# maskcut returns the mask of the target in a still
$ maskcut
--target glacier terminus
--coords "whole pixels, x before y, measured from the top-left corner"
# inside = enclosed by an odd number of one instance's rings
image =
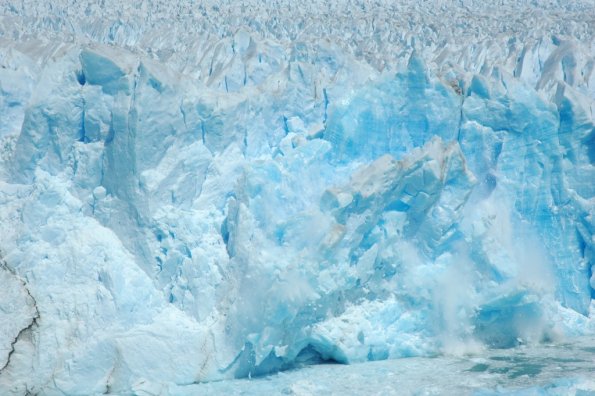
[[[427,385],[425,358],[441,370],[457,370],[457,390],[450,384],[420,394],[499,394],[525,386],[530,394],[576,394],[595,390],[595,379],[569,373],[594,373],[595,332],[595,3],[585,0],[418,1],[350,0],[333,2],[146,0],[121,3],[114,0],[0,0],[0,395],[122,395],[233,394],[245,388],[248,394],[367,394],[359,378],[379,376],[369,394],[406,394]],[[558,356],[559,374],[549,369],[547,355]],[[333,393],[332,378],[351,387]],[[545,372],[554,382],[531,383]],[[576,341],[584,345],[573,352],[563,347]],[[391,385],[393,376],[407,388]]]

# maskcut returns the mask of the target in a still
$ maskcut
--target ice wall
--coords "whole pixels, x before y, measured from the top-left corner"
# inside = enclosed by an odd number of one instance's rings
[[[595,80],[592,31],[587,28],[593,5],[504,3],[492,17],[493,8],[469,2],[467,10],[445,1],[441,8],[454,18],[444,19],[433,8],[356,3],[327,7],[338,17],[299,24],[310,8],[262,12],[266,5],[201,5],[191,9],[160,2],[141,2],[141,6],[101,18],[96,4],[58,2],[55,9],[24,1],[20,4],[4,4],[0,28],[0,190],[1,258],[0,389],[5,393],[45,392],[73,394],[139,392],[167,393],[167,386],[262,374],[326,360],[349,362],[473,351],[486,346],[503,347],[594,332],[595,196]],[[241,29],[226,20],[236,14]]]

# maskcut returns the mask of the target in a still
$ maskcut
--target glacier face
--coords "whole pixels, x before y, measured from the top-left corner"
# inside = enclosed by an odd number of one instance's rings
[[[296,9],[248,2],[243,5],[148,2],[116,12],[106,0],[104,18],[97,4],[66,1],[48,5],[26,1],[1,4],[0,44],[0,187],[1,255],[0,389],[8,393],[123,393],[161,384],[187,385],[198,382],[264,374],[309,363],[332,360],[345,363],[461,352],[594,333],[595,259],[595,56],[591,24],[595,10],[588,4],[504,2],[498,9],[471,1],[463,7],[447,2],[436,5],[349,3],[322,6],[319,18],[315,6]]]

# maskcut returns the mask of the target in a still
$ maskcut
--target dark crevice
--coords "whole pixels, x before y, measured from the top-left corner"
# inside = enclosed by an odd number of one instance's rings
[[[203,145],[207,146],[206,145],[206,132],[204,124],[204,121],[201,121],[201,136]]]
[[[227,198],[229,198],[226,216],[220,227],[220,234],[225,246],[228,257],[231,259],[235,256],[236,252],[234,248],[234,239],[233,234],[237,224],[238,208],[236,199],[235,194],[231,193]]]
[[[40,319],[40,315],[36,300],[35,299],[30,292],[25,281],[19,277],[17,273],[11,268],[8,265],[2,258],[2,255],[0,251],[0,268],[4,269],[8,271],[20,281],[24,289],[33,302],[35,313],[33,317],[27,326],[21,329],[11,343],[11,349],[8,354],[7,359],[5,363],[0,369],[0,376],[5,369],[9,366],[12,356],[15,351],[15,347],[20,338],[29,331],[32,331],[34,327],[38,325],[38,320]]]
[[[16,344],[19,340],[22,335],[26,333],[26,331],[34,329],[32,328],[37,325],[37,319],[39,318],[39,314],[36,306],[36,315],[33,317],[31,322],[25,328],[21,329],[15,338],[11,343],[11,349],[8,354],[6,362],[0,370],[0,374],[2,374],[5,368],[6,369],[10,363],[12,355],[15,351],[15,346]]]
[[[80,70],[75,72],[76,76],[77,82],[82,86],[86,84],[86,77],[83,71],[84,70]]]
[[[82,100],[82,108],[81,121],[79,134],[79,138],[78,140],[79,142],[88,143],[91,141],[90,140],[86,135],[85,117],[86,109],[86,102],[84,98]]]
[[[457,134],[456,141],[460,144],[462,143],[461,138],[462,138],[461,133],[461,131],[464,119],[464,104],[466,92],[461,88],[457,85],[457,87],[461,90],[460,94],[457,90],[457,92],[461,97],[460,109],[459,116],[459,120],[457,130]]]
[[[112,379],[115,369],[115,364],[110,371],[110,372],[107,379],[106,380],[105,386],[105,390],[103,394],[110,395],[108,394],[112,394]]]
[[[108,133],[104,142],[104,145],[108,145],[112,143],[114,139],[115,135],[115,131],[113,123],[113,114],[112,114]]]

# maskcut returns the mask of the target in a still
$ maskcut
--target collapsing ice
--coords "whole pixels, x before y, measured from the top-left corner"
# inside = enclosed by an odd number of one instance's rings
[[[35,317],[37,335],[26,346],[8,345],[22,329],[8,327],[2,335],[0,387],[43,389],[52,385],[66,393],[123,392],[145,382],[187,384],[224,378],[260,375],[305,364],[335,361],[344,363],[472,351],[484,346],[503,347],[593,332],[591,299],[595,294],[595,218],[595,131],[588,97],[562,80],[551,86],[549,97],[497,66],[481,74],[454,75],[441,79],[428,71],[420,56],[413,52],[405,69],[354,82],[341,80],[330,88],[310,90],[317,68],[306,62],[290,61],[281,84],[274,77],[232,95],[206,87],[151,60],[110,46],[69,47],[49,65],[26,110],[18,138],[1,163],[0,220],[9,229],[1,241],[8,265],[26,281],[27,298],[17,286],[0,291],[1,301],[34,298],[36,310],[3,310],[6,321],[27,324]],[[244,34],[233,49],[245,57],[258,44]],[[25,378],[34,371],[38,381]]]

